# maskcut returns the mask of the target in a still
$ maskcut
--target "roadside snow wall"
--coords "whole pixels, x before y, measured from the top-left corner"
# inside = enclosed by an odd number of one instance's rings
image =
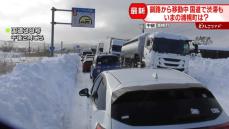
[[[209,59],[198,57],[192,57],[190,61],[189,62],[189,75],[201,82],[203,84],[210,89],[210,90],[214,95],[217,99],[221,105],[227,113],[229,116],[229,58],[221,59]],[[147,67],[151,67],[152,65],[152,53],[153,55],[152,51],[150,54],[146,56],[146,65]]]
[[[229,71],[229,58],[225,59],[206,59],[198,57],[196,57],[190,61],[189,68],[189,74],[201,82],[211,90],[219,102],[227,113],[229,115]]]
[[[66,128],[70,120],[70,116],[72,109],[72,104],[73,98],[76,93],[76,77],[78,70],[80,60],[78,55],[65,55],[59,57],[49,58],[45,58],[35,63],[27,64],[18,64],[11,73],[6,75],[0,76],[0,119],[10,123],[15,126],[24,129],[61,129]]]

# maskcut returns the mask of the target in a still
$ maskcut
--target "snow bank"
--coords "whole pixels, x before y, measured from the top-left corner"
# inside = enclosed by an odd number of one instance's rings
[[[222,46],[216,46],[215,44],[213,45],[199,45],[199,49],[206,50],[214,50],[225,51],[229,51],[229,46],[224,46],[226,45]]]
[[[66,126],[70,121],[70,116],[72,109],[72,105],[73,97],[76,93],[75,89],[76,79],[76,75],[78,71],[78,67],[80,62],[79,56],[75,55],[63,55],[65,56],[50,58],[46,58],[38,62],[29,64],[18,64],[11,73],[0,77],[0,118],[12,124],[25,129],[61,129],[66,128]]]
[[[228,102],[229,96],[229,82],[228,84],[229,78],[229,58],[227,59],[206,59],[198,57],[196,57],[190,61],[189,68],[189,74],[207,86],[213,93],[224,109],[227,113],[228,115],[229,113],[229,100]]]
[[[229,96],[229,82],[228,84],[229,78],[229,58],[227,59],[209,59],[198,57],[194,57],[190,60],[189,65],[189,74],[196,79],[209,88],[214,95],[227,113],[229,116],[229,100],[228,102]],[[151,67],[152,65],[152,60],[151,55],[154,53],[150,52],[152,53],[146,56],[146,65],[147,67]]]

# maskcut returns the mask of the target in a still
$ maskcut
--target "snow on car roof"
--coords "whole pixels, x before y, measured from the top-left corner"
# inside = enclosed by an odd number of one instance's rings
[[[113,79],[111,76],[107,76],[107,79],[111,90],[113,91],[112,100],[113,102],[120,96],[125,93],[129,91],[144,90],[152,90],[165,89],[184,88],[199,87],[203,87],[199,82],[188,75],[184,73],[175,70],[165,69],[152,69],[148,68],[144,69],[137,68],[133,68],[131,69],[127,69],[111,70],[106,72],[104,72],[113,76]],[[114,83],[114,77],[118,83]],[[113,83],[109,83],[109,82],[111,82]]]
[[[149,37],[156,38],[164,38],[168,39],[181,40],[191,40],[185,36],[176,34],[161,32],[154,32],[156,33],[151,33],[150,32]]]
[[[119,57],[117,55],[108,53],[102,53],[95,56],[100,57],[110,56]]]
[[[117,45],[121,46],[128,40],[120,39],[112,39],[112,45]]]
[[[124,87],[142,86],[158,84],[185,84],[189,83],[193,84],[193,83],[197,84],[201,84],[200,83],[188,75],[184,73],[175,70],[165,69],[153,69],[147,68],[143,69],[137,68],[130,68],[132,69],[127,69],[111,70],[106,73],[108,73],[112,75],[121,85],[117,86],[118,85],[115,86],[111,85],[111,88],[113,91],[118,90]]]
[[[89,61],[93,61],[93,58],[86,58],[83,62]]]

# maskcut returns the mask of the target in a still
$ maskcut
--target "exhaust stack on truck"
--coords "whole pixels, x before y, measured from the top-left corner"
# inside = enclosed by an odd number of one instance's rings
[[[146,63],[151,65],[151,67],[156,68],[169,68],[187,72],[188,70],[188,64],[190,56],[189,55],[190,52],[189,43],[190,40],[188,38],[184,36],[166,33],[161,32],[157,32],[155,33],[145,33],[138,36],[126,42],[123,46],[121,52],[121,61],[123,66],[126,67],[137,67],[139,66],[144,67]]]

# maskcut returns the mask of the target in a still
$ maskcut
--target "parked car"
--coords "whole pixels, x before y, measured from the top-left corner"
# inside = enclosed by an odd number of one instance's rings
[[[93,63],[91,67],[91,71],[90,76],[93,80],[103,71],[115,69],[119,69],[120,68],[120,64],[119,57],[117,55],[107,54],[99,54],[101,55],[96,55],[94,59]]]
[[[93,62],[93,59],[92,58],[88,58],[84,60],[82,64],[82,71],[85,72],[90,72],[91,66]]]
[[[86,88],[81,90],[79,93],[80,96],[87,96],[89,103],[89,108],[90,116],[88,116],[89,129],[229,129],[229,119],[228,117],[211,92],[199,82],[184,73],[175,70],[163,69],[143,69],[135,68],[133,69],[125,69],[106,71],[101,73],[96,79],[90,91]]]

